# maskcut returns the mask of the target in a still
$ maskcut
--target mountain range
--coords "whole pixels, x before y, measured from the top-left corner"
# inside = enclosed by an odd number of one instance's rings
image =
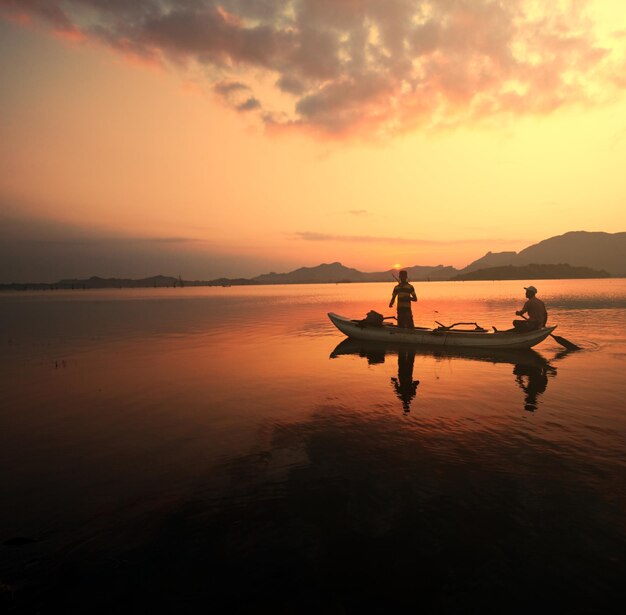
[[[432,281],[476,279],[537,279],[595,277],[626,277],[626,232],[614,233],[576,231],[550,238],[528,247],[519,252],[489,252],[462,269],[441,265],[418,265],[406,267],[411,281]],[[334,262],[311,267],[303,267],[287,273],[272,272],[251,278],[222,278],[206,281],[192,281],[166,276],[156,276],[139,280],[127,279],[92,277],[88,279],[65,279],[53,284],[42,283],[20,284],[1,284],[0,289],[75,288],[126,288],[131,287],[259,285],[276,284],[334,283],[391,281],[398,274],[395,269],[376,272],[363,272]]]
[[[586,267],[573,267],[567,264],[531,264],[518,266],[511,265],[479,269],[456,275],[452,280],[456,281],[477,280],[536,280],[559,279],[580,279],[603,278],[612,277],[606,271],[593,269]]]
[[[599,270],[603,270],[616,277],[626,277],[626,232],[616,233],[593,232],[577,231],[550,238],[528,247],[519,252],[504,252],[494,253],[490,252],[475,261],[458,273],[463,273],[492,267],[521,266],[532,264],[568,264],[574,267],[588,267]]]
[[[489,252],[462,269],[442,265],[430,266],[419,265],[406,267],[410,281],[439,281],[457,279],[471,279],[470,274],[480,271],[498,269],[483,277],[479,276],[472,279],[524,279],[530,275],[536,279],[564,277],[626,277],[626,233],[611,233],[577,231],[550,238],[530,246],[519,252],[510,251],[493,253]],[[311,267],[303,267],[287,273],[268,273],[251,279],[250,283],[265,284],[314,283],[370,282],[389,281],[398,273],[395,269],[377,272],[363,272],[344,266],[338,262]],[[530,264],[536,266],[529,269]]]

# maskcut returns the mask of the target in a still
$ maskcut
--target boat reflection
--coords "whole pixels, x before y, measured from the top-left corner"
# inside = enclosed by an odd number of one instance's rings
[[[405,413],[410,411],[411,404],[416,396],[419,380],[413,378],[415,356],[433,357],[437,360],[446,359],[456,359],[480,361],[494,364],[507,363],[512,365],[516,383],[524,393],[524,409],[533,412],[538,408],[538,398],[547,390],[548,378],[556,376],[557,370],[552,363],[566,355],[567,351],[559,353],[550,361],[534,350],[496,349],[462,349],[417,347],[408,345],[358,340],[347,338],[338,344],[329,357],[334,358],[344,355],[355,355],[366,359],[369,365],[383,364],[387,355],[397,355],[398,363],[398,375],[390,380],[396,395],[401,402]]]

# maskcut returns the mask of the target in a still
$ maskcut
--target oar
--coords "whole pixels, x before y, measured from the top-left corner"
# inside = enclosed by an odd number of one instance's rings
[[[561,336],[555,335],[551,333],[549,335],[558,343],[569,350],[581,350],[582,348],[573,343],[566,339]],[[522,313],[521,317],[528,320]]]

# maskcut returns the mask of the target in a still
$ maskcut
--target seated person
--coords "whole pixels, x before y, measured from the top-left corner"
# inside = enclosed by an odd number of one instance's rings
[[[522,309],[516,312],[516,315],[521,316],[528,313],[528,318],[523,320],[513,320],[514,330],[522,332],[536,330],[546,326],[547,320],[547,311],[544,302],[536,297],[537,289],[533,286],[525,287],[525,295],[527,300]]]

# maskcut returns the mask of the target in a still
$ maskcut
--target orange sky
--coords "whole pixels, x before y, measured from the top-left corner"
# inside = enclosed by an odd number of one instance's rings
[[[158,3],[153,0],[107,3],[96,0],[0,0],[0,200],[1,282],[54,279],[88,275],[145,276],[159,273],[206,279],[223,275],[250,275],[337,260],[363,270],[383,270],[395,265],[440,264],[463,266],[488,251],[517,250],[542,239],[572,230],[626,231],[624,161],[626,157],[626,14],[620,1],[542,3],[517,0],[506,2],[450,0],[405,2],[364,0],[286,0]]]

